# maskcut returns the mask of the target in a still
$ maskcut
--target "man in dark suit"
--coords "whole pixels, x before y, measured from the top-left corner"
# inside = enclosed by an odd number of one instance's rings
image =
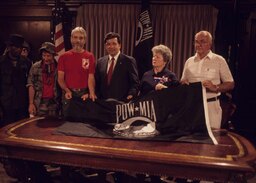
[[[137,67],[135,59],[133,57],[125,55],[120,52],[121,46],[121,39],[119,33],[110,32],[106,34],[104,40],[105,46],[106,52],[107,50],[108,55],[102,57],[97,61],[95,77],[96,81],[96,93],[99,99],[105,99],[111,98],[123,101],[128,101],[137,96],[139,88],[139,81]]]
[[[110,32],[105,35],[104,41],[106,50],[108,54],[98,59],[95,72],[96,88],[95,87],[96,94],[99,99],[108,99],[110,98],[126,102],[130,100],[138,95],[139,87],[139,80],[136,62],[134,58],[121,53],[120,51],[121,47],[121,39],[119,33]],[[117,183],[126,181],[131,179],[131,177],[127,175],[117,171],[114,175],[114,179]],[[99,176],[102,180],[106,180],[106,175],[104,171],[103,172],[99,172]]]

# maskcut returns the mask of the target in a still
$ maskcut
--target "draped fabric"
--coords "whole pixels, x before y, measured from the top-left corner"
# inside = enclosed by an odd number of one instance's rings
[[[205,5],[153,5],[151,11],[153,16],[152,17],[153,27],[155,35],[155,44],[164,44],[172,49],[173,55],[173,61],[171,62],[170,69],[180,78],[182,74],[183,67],[185,62],[190,56],[194,55],[194,35],[201,30],[206,30],[210,32],[214,37],[218,11],[214,7]]]
[[[97,100],[93,102],[89,99],[84,101],[80,98],[72,98],[67,108],[67,112],[65,118],[66,121],[74,121],[73,125],[69,123],[68,128],[62,127],[57,131],[64,133],[83,136],[92,136],[90,132],[94,129],[93,133],[100,136],[93,135],[93,137],[115,138],[148,138],[151,140],[155,140],[176,141],[182,139],[182,141],[195,142],[204,142],[207,140],[215,144],[217,143],[212,134],[209,122],[205,88],[202,87],[201,83],[194,83],[189,85],[181,85],[177,87],[173,87],[159,91],[154,91],[144,96],[138,98],[128,103],[123,103],[113,100]],[[87,126],[83,132],[75,130],[78,123],[81,127],[81,123],[87,124]]]
[[[135,46],[135,31],[137,16],[140,9],[140,5],[112,4],[85,4],[79,8],[77,16],[76,25],[84,27],[87,32],[88,36],[87,41],[86,48],[92,52],[93,52],[96,58],[102,57],[105,54],[104,39],[105,34],[109,32],[118,32],[121,36],[122,52],[125,54],[132,55],[133,49],[134,44]]]
[[[176,73],[178,78],[180,78],[183,70],[184,63],[186,59],[194,54],[194,49],[193,42],[195,33],[201,30],[207,30],[212,33],[214,39],[214,37],[218,11],[213,6],[207,5],[175,5],[171,4],[167,5],[162,5],[152,4],[150,7],[152,17],[152,21],[154,36],[154,45],[163,44],[171,48],[173,55],[173,60],[170,66],[171,70]],[[86,48],[92,52],[93,52],[96,58],[102,57],[105,53],[104,44],[104,35],[108,32],[112,31],[117,32],[121,35],[122,41],[122,52],[129,55],[133,55],[136,37],[136,28],[138,16],[141,8],[139,4],[84,4],[78,8],[78,11],[76,23],[77,26],[82,26],[87,30],[88,35]]]

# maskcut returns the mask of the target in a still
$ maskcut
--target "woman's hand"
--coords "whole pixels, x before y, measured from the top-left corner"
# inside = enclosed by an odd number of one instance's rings
[[[169,88],[168,87],[160,83],[159,83],[155,86],[155,90],[161,90],[165,88]]]

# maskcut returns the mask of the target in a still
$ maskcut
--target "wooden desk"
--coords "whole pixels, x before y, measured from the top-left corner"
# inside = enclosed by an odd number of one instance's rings
[[[31,119],[25,120],[6,126],[0,130],[0,156],[9,158],[13,158],[59,164],[108,170],[139,173],[146,173],[154,175],[162,175],[189,178],[194,178],[203,180],[241,182],[245,181],[248,176],[254,174],[253,162],[256,158],[256,154],[254,146],[244,138],[236,134],[228,132],[226,135],[217,136],[218,145],[172,142],[159,142],[94,138],[80,137],[60,135],[53,134],[56,128],[61,125],[64,121],[40,118],[35,117]]]

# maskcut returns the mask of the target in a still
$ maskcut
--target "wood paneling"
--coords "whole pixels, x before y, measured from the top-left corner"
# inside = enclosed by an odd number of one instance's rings
[[[12,8],[7,6],[0,6],[0,19],[1,29],[0,39],[1,43],[0,52],[1,50],[1,54],[5,48],[4,42],[8,39],[9,34],[16,33],[23,35],[26,41],[31,45],[31,50],[30,57],[33,61],[39,59],[38,50],[43,42],[47,41],[51,41],[52,12],[51,7],[47,7],[43,6],[42,7],[34,6],[24,6]]]

